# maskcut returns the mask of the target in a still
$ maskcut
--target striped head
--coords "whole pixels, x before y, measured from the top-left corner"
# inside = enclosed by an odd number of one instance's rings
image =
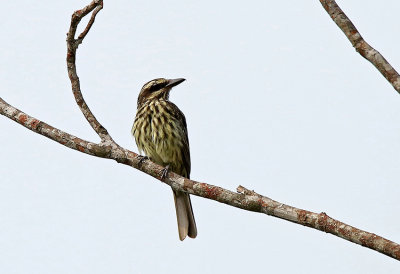
[[[142,88],[139,94],[137,104],[138,104],[138,108],[146,102],[153,100],[161,99],[168,100],[169,96],[169,93],[172,88],[186,80],[182,78],[172,79],[157,78],[146,83]]]

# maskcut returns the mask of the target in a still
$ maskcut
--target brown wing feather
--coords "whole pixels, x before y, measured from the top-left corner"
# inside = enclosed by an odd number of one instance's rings
[[[166,107],[170,110],[172,115],[177,121],[180,125],[182,131],[178,131],[181,136],[178,137],[181,138],[183,144],[180,148],[180,152],[182,156],[182,159],[183,163],[182,163],[184,170],[181,172],[178,171],[178,173],[183,173],[180,175],[190,178],[191,166],[190,154],[190,150],[188,136],[187,126],[185,117],[181,110],[174,104],[172,102],[168,102]]]

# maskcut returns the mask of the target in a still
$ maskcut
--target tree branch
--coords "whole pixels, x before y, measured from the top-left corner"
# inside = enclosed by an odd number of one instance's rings
[[[81,93],[75,62],[77,48],[89,31],[97,13],[103,6],[103,2],[94,0],[87,6],[81,10],[74,12],[71,22],[70,30],[67,35],[67,44],[68,48],[67,59],[68,73],[71,80],[72,90],[78,105],[91,126],[101,138],[101,142],[97,144],[79,138],[49,125],[15,108],[0,98],[0,114],[16,122],[33,131],[72,149],[94,156],[111,159],[142,171],[160,180],[163,168],[149,160],[142,161],[139,155],[120,146],[114,141],[103,126],[97,120],[86,104]],[[400,260],[400,245],[377,235],[353,227],[331,218],[324,213],[315,213],[297,208],[278,202],[249,190],[241,186],[237,188],[238,194],[220,187],[188,179],[170,171],[164,181],[175,190],[183,191],[201,197],[216,201],[245,210],[262,213],[329,233],[347,240],[372,249],[391,257]],[[92,16],[86,28],[79,37],[75,40],[76,29],[81,19],[93,10]]]
[[[326,213],[316,213],[286,205],[239,186],[236,193],[220,187],[188,179],[170,171],[164,181],[175,190],[187,192],[194,195],[216,201],[245,210],[262,213],[329,233],[355,243],[372,249],[396,259],[400,261],[400,245],[375,234],[364,231],[329,217]],[[37,119],[26,114],[10,105],[0,98],[0,113],[16,122],[33,131],[72,149],[91,155],[103,158],[113,159],[118,162],[140,170],[160,180],[163,168],[149,160],[140,163],[141,157],[137,154],[121,147],[115,143],[109,143],[105,142],[97,144],[86,141],[55,128]]]
[[[400,76],[397,72],[381,54],[376,50],[369,45],[362,37],[354,25],[351,21],[336,3],[334,0],[320,0],[320,2],[332,19],[344,33],[352,44],[358,53],[374,65],[381,73],[392,85],[397,92],[400,93]]]
[[[66,57],[68,73],[71,83],[73,94],[78,105],[83,114],[89,123],[95,131],[98,134],[102,141],[109,141],[114,142],[111,137],[108,133],[106,129],[100,124],[91,111],[85,101],[82,95],[80,87],[80,83],[79,78],[76,71],[76,52],[78,47],[83,41],[89,31],[95,20],[96,15],[103,7],[103,0],[93,0],[89,5],[80,10],[75,11],[72,15],[70,27],[69,31],[67,34],[67,59]],[[76,30],[82,18],[93,11],[91,18],[88,23],[84,31],[79,35],[78,39],[75,39]]]

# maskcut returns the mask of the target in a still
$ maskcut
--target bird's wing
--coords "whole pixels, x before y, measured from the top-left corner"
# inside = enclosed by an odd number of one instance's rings
[[[182,146],[180,147],[180,151],[182,156],[183,164],[183,166],[186,172],[186,174],[180,174],[188,178],[190,177],[191,165],[190,154],[190,150],[188,136],[187,126],[185,117],[183,113],[176,105],[171,102],[170,101],[167,107],[171,110],[173,118],[175,119],[182,130],[179,131],[180,136],[179,136],[182,141]]]

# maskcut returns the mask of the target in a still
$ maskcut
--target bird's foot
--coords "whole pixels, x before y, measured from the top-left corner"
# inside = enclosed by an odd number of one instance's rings
[[[164,180],[168,174],[170,166],[168,165],[162,170],[161,177],[161,181],[165,181]]]
[[[138,165],[140,168],[141,166],[142,165],[144,161],[150,159],[146,156],[138,155],[139,160]]]

